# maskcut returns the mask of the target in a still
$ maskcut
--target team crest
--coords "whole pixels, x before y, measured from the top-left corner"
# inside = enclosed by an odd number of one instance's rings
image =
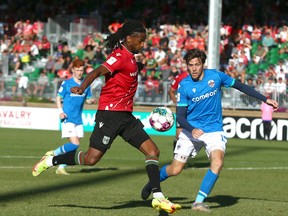
[[[110,137],[106,136],[104,136],[102,142],[105,146],[106,145],[109,143],[110,139]]]
[[[192,90],[195,94],[196,91],[196,88],[192,88]]]
[[[209,79],[208,84],[212,89],[215,85],[215,84],[214,80],[210,80]]]

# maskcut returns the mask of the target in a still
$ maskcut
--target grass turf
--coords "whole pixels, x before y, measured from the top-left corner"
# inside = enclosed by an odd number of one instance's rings
[[[90,167],[75,166],[66,168],[72,174],[68,176],[60,176],[55,174],[55,168],[51,168],[38,177],[32,177],[31,168],[42,156],[47,151],[53,149],[64,143],[59,131],[50,131],[1,128],[0,137],[0,215],[25,215],[33,216],[39,215],[72,216],[77,215],[126,216],[167,215],[158,212],[151,207],[151,198],[143,202],[140,197],[140,192],[147,180],[144,162],[144,156],[119,138],[116,139],[111,148],[104,157],[96,166]],[[288,199],[285,190],[287,186],[288,172],[287,142],[256,140],[229,139],[228,143],[224,166],[221,175],[212,192],[206,200],[212,211],[211,215],[234,216],[250,215],[257,216],[273,215],[278,216],[287,215]],[[191,212],[191,204],[195,198],[204,175],[209,166],[209,162],[203,150],[195,159],[189,159],[186,167],[179,176],[169,179],[161,184],[164,194],[170,197],[171,201],[181,204],[183,208],[177,215],[206,215],[207,213],[198,212],[198,213]],[[153,136],[153,140],[157,143],[161,151],[160,160],[160,166],[172,161],[172,145],[173,137]],[[80,150],[86,150],[90,133],[86,133],[81,143]]]

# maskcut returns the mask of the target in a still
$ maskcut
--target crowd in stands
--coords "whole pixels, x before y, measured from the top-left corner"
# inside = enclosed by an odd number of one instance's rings
[[[106,33],[115,31],[121,26],[121,22],[116,18],[106,25],[106,31],[100,32],[87,32],[87,36],[76,49],[68,46],[66,42],[60,41],[54,48],[47,38],[47,35],[42,35],[39,39],[38,34],[42,27],[41,22],[19,21],[15,22],[13,35],[4,34],[0,41],[0,62],[3,66],[3,59],[8,58],[9,64],[9,76],[18,75],[16,77],[27,76],[33,85],[31,92],[27,90],[27,94],[42,98],[46,87],[56,79],[61,81],[71,76],[70,70],[73,59],[78,58],[84,60],[87,73],[103,62],[110,51],[105,48],[104,43]],[[279,101],[280,106],[287,104],[288,66],[288,27],[284,21],[273,25],[254,25],[246,24],[234,26],[223,22],[220,29],[221,39],[219,47],[220,51],[220,70],[239,80],[252,86],[267,96]],[[151,97],[153,102],[163,91],[163,82],[172,82],[175,77],[187,69],[182,59],[188,49],[198,48],[207,52],[208,36],[208,26],[203,24],[201,20],[196,24],[191,25],[184,20],[176,19],[173,23],[170,21],[166,23],[159,19],[150,25],[146,20],[146,26],[148,30],[148,38],[144,46],[143,52],[136,56],[137,61],[141,62],[145,65],[141,71],[139,78],[140,83],[138,96]],[[4,96],[3,85],[3,70],[0,74],[0,97]],[[37,67],[33,72],[25,73],[29,68],[41,62],[41,67]],[[16,93],[18,80],[16,78],[12,92]],[[98,89],[104,82],[98,80],[94,86]],[[250,106],[252,102],[243,99]]]

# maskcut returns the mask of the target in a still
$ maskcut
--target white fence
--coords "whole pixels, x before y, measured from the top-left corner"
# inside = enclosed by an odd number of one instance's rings
[[[135,104],[140,105],[166,106],[173,105],[168,94],[168,90],[170,86],[170,82],[163,82],[160,89],[156,89],[152,91],[146,92],[145,89],[145,83],[140,82],[138,86],[137,92],[135,96]],[[223,88],[222,91],[222,104],[223,108],[236,109],[260,110],[261,101],[250,97],[244,94],[233,88],[229,89]],[[19,77],[15,76],[3,77],[1,81],[4,81],[4,88],[2,91],[0,88],[0,100],[12,100],[16,98],[20,98],[24,96],[29,101],[33,96],[32,94],[36,84],[37,86],[37,80],[33,79],[30,79],[28,85],[28,91],[23,89],[24,88],[19,88]],[[47,100],[53,102],[57,94],[58,89],[62,81],[60,78],[49,79],[49,82],[45,88],[42,98]],[[275,90],[272,95],[272,98],[278,101],[282,108],[288,109],[288,102],[287,95],[280,95]],[[92,88],[92,92],[94,97],[98,98],[100,93],[101,87],[98,86],[97,88]]]

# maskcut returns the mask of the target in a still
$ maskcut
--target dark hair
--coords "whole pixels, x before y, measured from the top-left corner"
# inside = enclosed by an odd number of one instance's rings
[[[122,41],[123,42],[125,40],[126,36],[134,34],[142,33],[146,33],[146,30],[142,23],[138,21],[134,20],[129,20],[123,24],[121,28],[119,28],[117,32],[114,33],[109,35],[105,40],[107,42],[106,46],[109,48],[113,49],[119,47],[120,47]]]
[[[190,50],[185,54],[184,59],[186,62],[187,65],[191,59],[196,58],[200,58],[200,59],[203,65],[205,62],[207,57],[204,51],[197,49],[192,49]]]

